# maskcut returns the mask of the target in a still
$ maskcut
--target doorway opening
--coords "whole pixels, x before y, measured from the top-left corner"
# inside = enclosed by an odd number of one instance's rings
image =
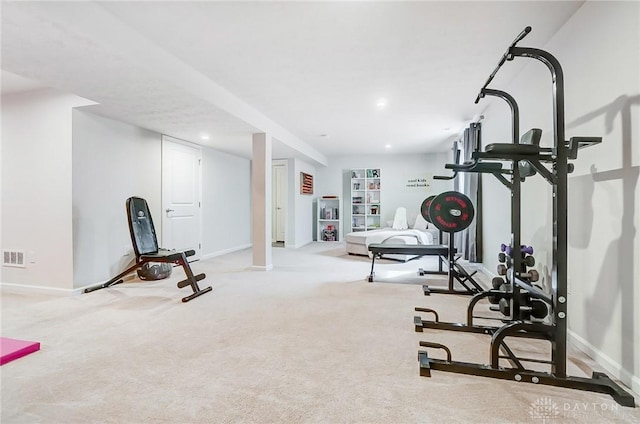
[[[272,247],[285,247],[286,235],[287,209],[287,164],[286,160],[274,160],[272,167]]]

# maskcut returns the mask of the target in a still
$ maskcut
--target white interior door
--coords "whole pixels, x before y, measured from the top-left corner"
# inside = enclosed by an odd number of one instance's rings
[[[163,135],[162,146],[162,210],[163,214],[162,227],[162,247],[169,249],[184,250],[195,250],[196,254],[188,259],[191,260],[199,259],[201,255],[201,240],[202,230],[201,207],[201,149],[197,146],[164,136]]]
[[[273,210],[272,217],[272,241],[283,242],[285,241],[286,199],[286,167],[283,165],[275,165],[273,168],[273,200],[272,204]]]

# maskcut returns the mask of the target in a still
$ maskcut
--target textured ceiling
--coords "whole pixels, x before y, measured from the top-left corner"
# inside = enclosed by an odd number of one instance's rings
[[[2,69],[84,97],[100,104],[89,107],[97,113],[201,144],[200,134],[211,134],[209,145],[240,155],[250,155],[251,132],[268,131],[277,138],[275,157],[298,151],[300,155],[322,164],[324,156],[340,154],[383,153],[388,143],[393,153],[419,153],[442,150],[489,102],[473,104],[476,94],[513,38],[528,24],[534,30],[520,45],[542,47],[583,2],[471,2],[100,2],[2,2]],[[510,80],[525,64],[516,60],[503,68],[492,86]],[[384,109],[375,106],[380,97],[388,101]]]

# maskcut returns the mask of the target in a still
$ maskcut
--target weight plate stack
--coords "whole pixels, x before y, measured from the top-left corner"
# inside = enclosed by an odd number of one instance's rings
[[[429,208],[431,203],[436,196],[434,195],[428,197],[422,202],[421,207],[421,214],[422,216],[427,222],[432,223],[432,221],[429,215]]]
[[[458,232],[468,228],[472,221],[475,213],[473,205],[469,198],[463,194],[455,191],[450,191],[442,193],[434,198],[429,204],[428,213],[431,222],[440,230],[451,233]],[[426,203],[428,199],[422,204]]]

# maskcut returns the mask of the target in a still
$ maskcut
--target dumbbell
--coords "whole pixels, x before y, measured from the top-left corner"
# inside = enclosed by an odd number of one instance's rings
[[[505,282],[503,278],[501,277],[494,277],[492,280],[492,288],[496,290],[500,288],[500,286],[504,284]]]
[[[494,277],[492,280],[492,286],[494,291],[501,290],[501,286],[505,285],[505,280],[501,277]],[[487,296],[488,300],[491,304],[498,304],[499,300],[500,300],[501,296],[497,295],[489,295],[491,296]]]
[[[535,264],[535,258],[532,256],[526,256],[524,259],[524,261],[525,265],[529,267],[533,267]]]
[[[535,282],[539,281],[539,274],[536,270],[532,269],[524,273],[519,274],[520,279],[521,278],[526,279],[528,278],[530,282]]]
[[[521,245],[521,250],[520,248],[521,253],[530,254],[528,255],[533,255],[534,251],[532,246]],[[501,252],[505,252],[507,255],[511,255],[512,249],[511,245],[501,244],[501,249],[500,247]]]
[[[506,275],[507,273],[507,269],[506,265],[502,264],[499,264],[497,267],[497,271],[498,275]]]
[[[507,293],[511,293],[512,289],[512,288],[511,284],[507,283],[504,283],[497,288],[497,289],[499,292],[507,294]],[[503,297],[504,296],[498,295],[495,297],[499,299]]]
[[[512,288],[511,284],[505,283],[506,284],[502,284],[498,289],[500,292],[505,293],[511,293],[512,289]]]
[[[538,271],[531,269],[526,272],[522,272],[518,273],[513,270],[510,268],[506,270],[505,280],[509,281],[514,273],[516,277],[522,280],[527,280],[532,283],[538,281],[540,277]]]
[[[493,296],[496,301],[491,303],[497,304],[499,306],[491,306],[490,310],[494,311],[498,311],[504,314],[502,311],[505,310],[505,301],[508,306],[511,301],[512,292],[511,294],[512,289],[511,284],[504,284],[497,290],[501,293]],[[524,300],[525,293],[519,293],[521,300],[521,304]],[[506,315],[508,315],[508,309]]]
[[[535,318],[541,319],[545,318],[548,314],[548,307],[546,303],[538,299],[531,299],[529,305],[521,305],[520,308],[521,313],[523,312]],[[510,299],[502,298],[499,302],[499,307],[500,311],[503,315],[508,316],[511,314],[511,303]],[[522,318],[521,316],[516,318]]]
[[[506,262],[506,258],[507,258],[506,254],[504,252],[500,252],[498,255],[498,259],[500,263],[502,263]]]

